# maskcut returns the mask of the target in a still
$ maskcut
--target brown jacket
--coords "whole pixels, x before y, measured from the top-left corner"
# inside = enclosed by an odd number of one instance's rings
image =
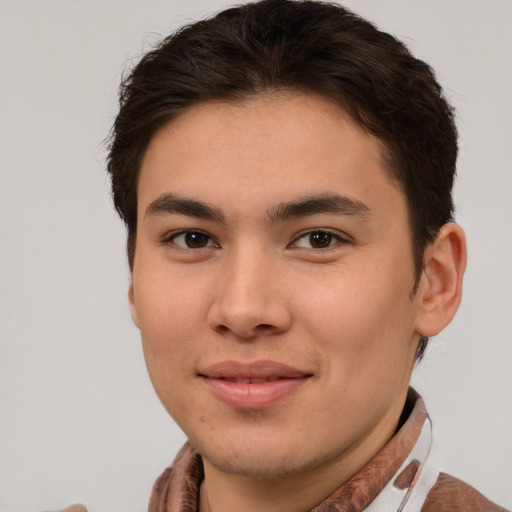
[[[311,512],[363,512],[381,492],[386,496],[383,489],[388,483],[397,489],[410,490],[415,485],[419,464],[414,458],[400,473],[400,469],[415,446],[424,424],[428,417],[423,400],[411,389],[406,407],[410,413],[395,435],[365,467],[324,501],[314,508]],[[187,443],[178,454],[171,467],[167,468],[154,485],[148,512],[197,512],[199,488],[204,475],[200,455]],[[509,512],[490,501],[472,487],[461,481],[444,473],[440,473],[419,512]],[[400,506],[397,511],[402,510]]]

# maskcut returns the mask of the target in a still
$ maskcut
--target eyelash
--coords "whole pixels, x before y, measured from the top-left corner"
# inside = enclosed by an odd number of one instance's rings
[[[316,228],[303,233],[296,237],[290,245],[292,247],[296,247],[300,249],[322,250],[326,250],[330,249],[339,244],[346,244],[350,241],[337,233],[335,233],[327,229],[320,229]],[[309,237],[316,234],[327,235],[329,238],[329,244],[325,247],[299,247],[297,242],[304,238]]]
[[[197,230],[184,230],[182,231],[174,232],[164,238],[162,241],[165,245],[171,243],[178,248],[184,250],[195,250],[208,248],[213,247],[220,247],[211,236],[204,232]],[[200,237],[205,237],[207,240],[205,245],[197,247],[191,247],[185,244],[182,245],[177,243],[176,240],[181,236],[187,237],[188,235],[192,236],[197,235]]]
[[[306,232],[302,233],[295,238],[288,247],[301,249],[322,250],[330,249],[336,245],[350,243],[347,239],[338,234],[326,229],[320,229],[316,228]],[[204,249],[212,247],[218,248],[219,244],[211,236],[204,232],[197,230],[184,230],[170,234],[163,239],[163,244],[168,244],[171,242],[180,249],[189,250],[195,250]],[[305,239],[313,235],[321,235],[325,239],[319,238],[319,243],[327,241],[326,247],[301,247],[298,243],[301,239]],[[192,248],[184,239],[184,244],[177,243],[176,241],[180,236],[189,237],[199,236],[198,246]],[[201,246],[201,237],[206,237],[206,243]],[[193,242],[193,240],[189,240],[188,243]],[[311,237],[309,241],[311,244]]]

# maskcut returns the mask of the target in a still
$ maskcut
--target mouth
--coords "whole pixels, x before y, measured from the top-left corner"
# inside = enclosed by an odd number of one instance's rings
[[[280,363],[269,361],[257,362],[249,364],[242,364],[237,362],[227,361],[212,365],[199,372],[198,375],[216,398],[225,404],[235,409],[244,410],[257,410],[269,407],[296,392],[313,376],[311,373]]]
[[[273,382],[281,379],[286,377],[278,377],[258,378],[254,378],[250,377],[248,378],[229,378],[219,377],[220,380],[224,380],[230,382],[246,384],[258,384],[266,382]]]

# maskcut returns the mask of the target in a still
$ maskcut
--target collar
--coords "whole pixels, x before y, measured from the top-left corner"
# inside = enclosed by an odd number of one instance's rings
[[[410,387],[399,430],[366,466],[310,512],[405,512],[409,510],[419,510],[424,500],[437,477],[437,472],[428,468],[427,459],[430,450],[431,436],[430,422],[423,399]],[[171,467],[167,468],[154,485],[149,506],[149,512],[197,512],[198,506],[199,487],[204,476],[201,456],[187,442],[176,457]]]

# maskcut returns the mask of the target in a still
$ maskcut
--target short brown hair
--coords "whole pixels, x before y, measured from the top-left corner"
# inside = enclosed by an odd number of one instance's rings
[[[403,189],[408,205],[413,246],[414,265],[417,284],[422,271],[424,248],[434,240],[441,226],[453,218],[452,190],[457,156],[457,135],[452,109],[447,102],[431,68],[424,62],[412,56],[404,44],[340,5],[308,0],[264,0],[228,9],[211,18],[186,26],[163,40],[160,45],[145,55],[124,80],[120,89],[120,110],[112,129],[107,164],[111,175],[114,203],[128,230],[127,248],[130,268],[134,262],[137,220],[137,183],[141,162],[149,142],[159,128],[191,106],[209,100],[237,100],[252,95],[284,88],[324,95],[345,109],[359,125],[382,141],[389,174]],[[419,353],[423,353],[427,339],[421,339]]]

